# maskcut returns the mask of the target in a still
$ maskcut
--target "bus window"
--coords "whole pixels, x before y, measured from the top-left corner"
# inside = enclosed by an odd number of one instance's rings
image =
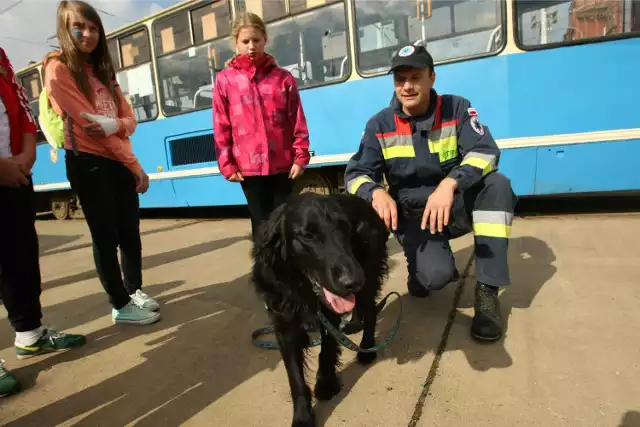
[[[165,18],[154,23],[155,44],[156,48],[156,55],[163,55],[183,48],[191,45],[191,34],[189,22],[188,11],[183,11],[175,15]]]
[[[640,31],[640,23],[634,23],[634,13],[640,4],[639,0],[518,0],[516,3],[518,44],[526,48],[561,43],[567,43],[587,39],[597,40],[606,37],[613,37],[626,33]]]
[[[26,92],[28,100],[33,111],[38,131],[37,138],[37,144],[47,142],[40,128],[38,120],[39,112],[39,98],[42,88],[42,83],[40,78],[40,74],[38,70],[34,70],[26,74],[18,77],[20,83],[24,88]]]
[[[191,17],[194,29],[194,39],[199,45],[180,49],[171,49],[172,53],[158,57],[158,77],[161,95],[162,108],[165,115],[173,115],[196,109],[211,108],[212,102],[212,87],[216,71],[224,68],[224,63],[235,55],[228,36],[231,30],[229,21],[230,13],[229,3],[225,0],[193,10]],[[188,19],[187,10],[170,19],[170,22]],[[160,33],[168,28],[165,23],[154,27],[157,40]]]
[[[364,74],[375,74],[388,71],[391,59],[398,49],[407,44],[414,44],[418,42],[426,46],[436,62],[448,61],[495,53],[505,44],[501,36],[503,29],[503,12],[504,2],[492,0],[395,0],[390,2],[385,0],[355,0],[355,15],[357,32],[358,70]]]
[[[287,6],[288,0],[240,0],[238,3],[238,10],[246,10],[254,13],[260,16],[267,23],[281,18],[287,16]],[[321,0],[319,1],[323,2],[325,1]]]
[[[137,121],[142,122],[157,118],[158,110],[152,68],[148,33],[146,29],[143,29],[118,39],[115,45],[117,57],[111,57],[117,70],[116,77],[122,91],[132,107]],[[108,43],[111,47],[114,40]]]
[[[228,35],[231,31],[231,18],[229,4],[225,1],[221,2],[216,2],[194,10],[191,12],[194,35],[194,40],[195,44],[199,44],[205,41]]]
[[[265,50],[275,57],[279,65],[291,72],[300,87],[313,86],[347,78],[350,74],[351,65],[349,61],[346,28],[346,16],[344,2],[320,8],[267,25],[269,39]]]

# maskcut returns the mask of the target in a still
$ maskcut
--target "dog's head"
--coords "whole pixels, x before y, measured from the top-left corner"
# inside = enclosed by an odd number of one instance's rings
[[[254,247],[254,278],[266,299],[274,290],[283,298],[299,299],[298,304],[310,305],[319,299],[338,314],[347,313],[353,310],[355,303],[355,294],[364,286],[365,278],[364,271],[354,255],[354,246],[357,224],[352,223],[336,201],[329,197],[306,193],[293,197],[288,203],[277,208],[261,228]],[[264,289],[273,286],[287,287],[289,289]]]

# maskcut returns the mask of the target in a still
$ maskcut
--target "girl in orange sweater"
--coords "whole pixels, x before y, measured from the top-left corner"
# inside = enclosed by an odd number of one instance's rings
[[[106,35],[99,15],[90,5],[82,1],[63,1],[59,5],[57,15],[57,36],[62,50],[48,55],[45,59],[45,85],[53,109],[65,120],[65,159],[67,176],[73,190],[78,196],[92,237],[95,264],[99,278],[112,304],[112,319],[114,323],[149,324],[159,320],[158,303],[142,292],[141,245],[139,226],[139,193],[145,193],[150,182],[133,152],[129,136],[135,131],[136,123],[132,109],[125,99],[115,79],[115,73],[107,46]],[[121,253],[123,276],[118,263],[117,250],[119,246]]]

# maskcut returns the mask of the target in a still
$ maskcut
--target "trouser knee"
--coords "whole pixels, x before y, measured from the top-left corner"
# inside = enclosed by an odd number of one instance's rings
[[[489,204],[512,212],[517,202],[517,197],[514,192],[510,180],[504,175],[497,172],[494,172],[484,178],[484,189],[481,198],[484,199],[483,204]]]
[[[442,289],[453,281],[457,280],[459,275],[455,267],[448,267],[440,265],[441,266],[434,266],[427,268],[420,268],[416,271],[415,278],[421,286],[429,290],[433,290],[433,291]]]

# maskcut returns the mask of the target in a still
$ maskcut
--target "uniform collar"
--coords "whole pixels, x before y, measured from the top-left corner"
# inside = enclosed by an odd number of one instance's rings
[[[421,131],[430,131],[434,124],[435,120],[438,95],[433,87],[430,92],[430,104],[425,114],[418,116],[408,116],[402,109],[402,105],[396,96],[394,91],[391,103],[391,107],[395,115],[403,119],[412,121],[415,125],[416,130]]]

